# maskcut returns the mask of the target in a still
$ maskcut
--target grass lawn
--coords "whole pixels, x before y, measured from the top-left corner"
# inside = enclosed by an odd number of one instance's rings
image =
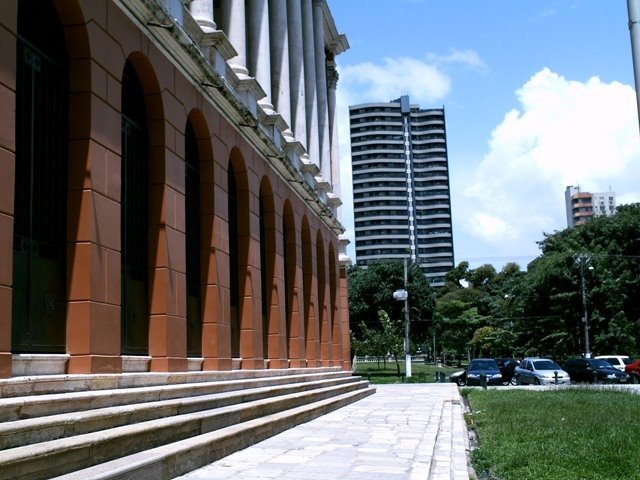
[[[390,384],[406,382],[407,383],[435,383],[435,372],[445,372],[445,381],[449,382],[448,377],[452,372],[461,371],[463,368],[445,367],[437,367],[432,364],[412,363],[412,377],[403,379],[405,372],[404,358],[400,363],[400,367],[401,377],[397,376],[397,368],[395,362],[387,362],[386,369],[381,361],[379,369],[377,363],[357,363],[355,373],[366,378],[370,378],[371,383],[376,384]]]
[[[478,445],[472,454],[472,462],[479,479],[520,480],[624,480],[640,479],[640,423],[637,416],[640,411],[640,395],[622,392],[574,388],[556,391],[463,389],[462,394],[468,399],[471,411],[466,417],[467,425],[476,431]]]

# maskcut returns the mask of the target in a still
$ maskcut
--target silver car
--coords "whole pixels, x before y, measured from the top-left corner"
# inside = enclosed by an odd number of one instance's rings
[[[519,366],[515,368],[514,375],[517,384],[549,385],[554,384],[571,384],[569,374],[565,371],[554,361],[550,359],[538,358],[524,358]]]

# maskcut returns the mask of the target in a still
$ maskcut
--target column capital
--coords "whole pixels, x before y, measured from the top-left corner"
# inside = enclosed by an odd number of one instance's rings
[[[329,89],[336,89],[338,84],[339,76],[334,62],[327,62],[327,85]]]

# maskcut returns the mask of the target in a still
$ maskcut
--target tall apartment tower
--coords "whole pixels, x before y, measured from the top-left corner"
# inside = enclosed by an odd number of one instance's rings
[[[451,211],[444,109],[423,109],[411,104],[407,95],[388,103],[370,103],[350,106],[350,129],[353,181],[356,262],[364,267],[373,260],[410,258],[411,263],[418,263],[433,287],[444,286],[444,276],[454,265]]]
[[[598,193],[582,192],[579,186],[567,186],[565,192],[565,204],[566,208],[567,224],[569,228],[586,223],[594,217],[602,215],[610,216],[616,213],[616,198],[614,192],[602,192]]]

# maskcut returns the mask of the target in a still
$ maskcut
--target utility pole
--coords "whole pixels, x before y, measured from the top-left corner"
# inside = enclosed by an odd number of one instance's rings
[[[581,288],[583,312],[583,317],[582,317],[584,332],[584,358],[590,358],[591,356],[590,352],[589,337],[588,315],[584,272],[584,268],[590,264],[591,259],[589,255],[585,254],[578,254],[575,258],[575,263],[580,267]],[[589,266],[588,269],[593,270],[593,266]]]
[[[408,260],[406,257],[404,260],[404,287],[407,292],[405,299],[405,304],[404,308],[405,312],[405,337],[404,341],[405,359],[405,369],[406,377],[410,378],[412,374],[411,369],[411,358],[409,338],[410,328],[410,320],[408,298]]]
[[[632,55],[634,75],[637,105],[637,109],[639,121],[639,129],[640,127],[640,99],[639,95],[640,91],[640,23],[640,0],[627,0],[628,18],[628,26],[630,31]]]
[[[408,259],[404,258],[404,288],[397,290],[393,293],[393,299],[400,301],[404,301],[405,323],[404,349],[405,355],[405,375],[407,378],[411,377],[411,359],[409,337],[410,327],[410,320],[408,298]]]

